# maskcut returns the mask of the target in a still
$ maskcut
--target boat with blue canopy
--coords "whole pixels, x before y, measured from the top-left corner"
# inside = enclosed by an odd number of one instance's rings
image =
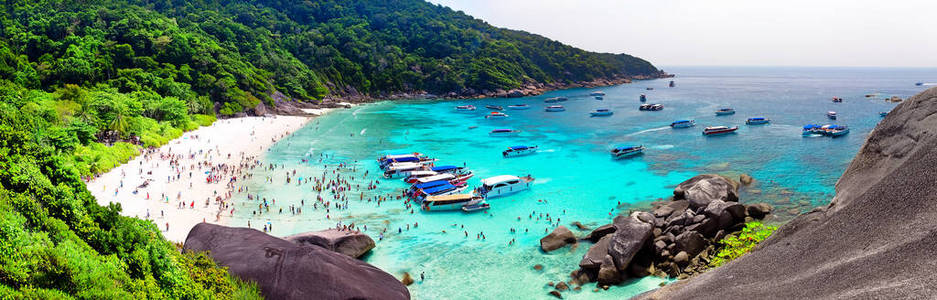
[[[771,121],[770,120],[763,117],[751,117],[753,118],[748,118],[748,120],[746,122],[747,125],[756,125],[767,124]]]
[[[695,126],[695,120],[678,120],[673,122],[669,125],[673,128],[687,128]]]
[[[820,128],[821,130],[821,126],[816,124],[808,124],[803,126],[802,135],[807,136],[821,133]]]

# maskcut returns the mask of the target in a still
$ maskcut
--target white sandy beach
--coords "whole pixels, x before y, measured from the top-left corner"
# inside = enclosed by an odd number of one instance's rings
[[[183,243],[189,231],[198,222],[225,224],[235,206],[228,198],[240,188],[249,165],[260,159],[262,153],[278,140],[299,129],[311,119],[307,117],[290,116],[253,117],[219,120],[212,125],[192,131],[153,151],[148,151],[86,184],[101,206],[113,202],[122,205],[122,215],[152,220],[169,240]],[[206,179],[210,171],[217,176],[217,183],[208,183]],[[229,182],[232,178],[238,178],[233,182]],[[225,201],[216,201],[219,197]],[[145,187],[140,186],[148,181]]]

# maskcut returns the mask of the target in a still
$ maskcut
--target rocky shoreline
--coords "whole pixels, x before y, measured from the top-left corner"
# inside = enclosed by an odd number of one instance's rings
[[[494,98],[515,98],[539,95],[550,91],[574,88],[589,88],[600,87],[631,83],[636,80],[646,80],[675,77],[675,75],[662,72],[653,75],[619,76],[608,78],[600,78],[589,81],[581,81],[568,83],[560,82],[547,83],[531,82],[515,89],[505,90],[479,90],[468,88],[458,91],[453,91],[439,95],[421,91],[368,94],[364,94],[359,92],[351,86],[347,86],[336,94],[327,96],[318,103],[296,101],[279,92],[271,94],[275,105],[271,107],[261,103],[256,107],[245,112],[238,114],[242,116],[253,115],[261,116],[266,114],[293,115],[309,115],[302,109],[339,108],[345,108],[350,105],[368,103],[384,100],[441,99],[471,99]]]
[[[561,281],[562,285],[554,284],[555,290],[549,294],[562,298],[561,292],[570,286],[580,289],[587,283],[596,282],[595,291],[622,283],[628,278],[638,278],[646,276],[685,279],[707,269],[711,258],[717,251],[716,243],[728,235],[742,230],[746,223],[763,218],[771,212],[772,207],[764,202],[745,206],[739,203],[738,192],[739,186],[751,182],[751,178],[746,175],[741,176],[738,182],[720,175],[707,174],[696,176],[676,186],[672,201],[657,204],[651,211],[638,211],[616,217],[612,223],[598,227],[580,239],[576,239],[572,232],[564,226],[557,227],[553,232],[541,239],[541,249],[546,253],[583,240],[593,243],[579,264],[580,268],[571,272],[569,282]]]

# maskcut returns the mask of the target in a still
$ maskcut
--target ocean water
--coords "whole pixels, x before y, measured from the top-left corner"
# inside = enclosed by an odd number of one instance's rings
[[[319,118],[272,147],[262,161],[282,166],[274,170],[258,170],[246,184],[252,193],[276,202],[266,214],[254,216],[259,200],[248,200],[245,194],[237,194],[239,208],[231,226],[273,224],[273,234],[281,236],[347,224],[366,225],[377,246],[364,260],[398,276],[407,271],[418,281],[409,287],[415,299],[469,299],[548,298],[549,282],[566,281],[591,243],[586,242],[546,254],[539,251],[539,239],[558,224],[567,225],[579,236],[587,234],[569,225],[574,220],[593,228],[610,222],[613,217],[669,198],[675,185],[697,174],[718,173],[735,177],[742,173],[751,174],[758,182],[742,189],[742,203],[768,202],[778,207],[770,222],[783,222],[798,213],[829,203],[835,182],[880,118],[879,113],[897,105],[882,100],[893,95],[905,98],[927,88],[913,83],[937,81],[937,69],[674,67],[666,70],[677,75],[675,88],[666,87],[670,79],[643,81],[611,87],[555,91],[539,96],[514,99],[380,102],[334,112]],[[378,195],[395,195],[406,186],[401,180],[382,180],[375,158],[382,154],[418,151],[440,160],[437,164],[465,165],[477,174],[468,184],[477,187],[481,178],[504,174],[535,176],[533,189],[508,197],[491,199],[489,213],[429,212],[408,209],[402,200],[391,199],[381,204],[364,200]],[[329,180],[338,174],[363,187],[378,179],[377,190],[347,191],[347,209],[312,207],[318,195],[333,203],[332,194],[314,192],[312,184],[297,184],[295,179],[324,176]],[[564,294],[564,298],[623,299],[654,288],[668,280],[649,277],[594,293],[594,283]],[[839,138],[800,136],[804,123],[835,123],[850,126],[850,134]],[[619,145],[646,145],[646,155],[613,161],[607,151]],[[505,110],[511,116],[504,120],[486,120],[487,104],[507,106],[519,103],[530,104],[530,110]],[[537,145],[541,150],[535,155],[504,159],[499,152],[512,145]],[[713,125],[741,126],[736,134],[717,137],[702,137],[702,127]],[[544,112],[543,98],[567,96],[566,112]],[[639,94],[647,94],[648,103],[663,103],[665,110],[653,112],[638,111]],[[521,129],[519,137],[489,137],[487,132],[497,128]],[[697,127],[672,130],[668,125],[676,119],[696,119]],[[610,118],[589,118],[589,111],[607,107],[615,112]],[[769,125],[747,126],[745,119],[759,115],[773,120]],[[723,106],[736,108],[736,115],[718,117],[712,112]],[[472,113],[454,111],[454,105],[473,104],[479,109]],[[587,95],[598,89],[608,94],[601,101]],[[299,206],[303,200],[302,214],[289,214],[288,205]],[[826,111],[838,111],[839,121],[826,120]],[[292,183],[285,183],[286,174],[295,170]],[[833,96],[845,98],[844,103],[831,103]],[[348,164],[346,169],[335,170],[338,163]]]

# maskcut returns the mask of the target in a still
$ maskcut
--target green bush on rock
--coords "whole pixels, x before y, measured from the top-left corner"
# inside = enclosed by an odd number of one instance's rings
[[[745,228],[740,232],[725,237],[719,242],[720,246],[719,252],[714,256],[710,262],[710,267],[717,267],[729,262],[751,251],[751,249],[771,235],[778,228],[775,226],[768,226],[758,222],[750,222],[745,224]]]

